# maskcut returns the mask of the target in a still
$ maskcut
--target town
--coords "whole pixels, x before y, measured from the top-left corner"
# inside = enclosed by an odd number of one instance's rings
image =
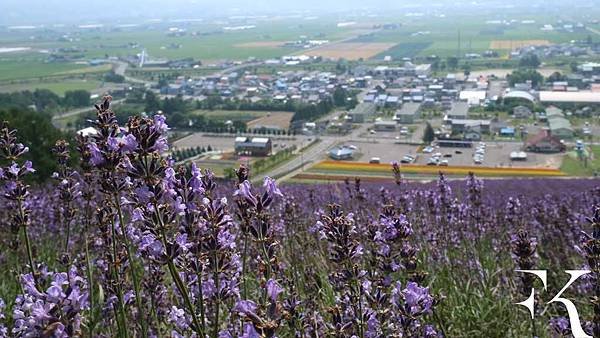
[[[249,166],[255,173],[292,181],[340,180],[349,175],[375,180],[386,176],[384,169],[391,163],[400,163],[407,179],[429,179],[441,171],[458,176],[470,171],[489,176],[594,176],[600,171],[599,147],[600,84],[600,43],[596,42],[595,21],[591,19],[538,21],[523,18],[510,20],[481,20],[481,31],[491,30],[489,44],[473,48],[473,36],[459,30],[454,38],[456,49],[427,52],[427,45],[401,43],[397,45],[374,41],[388,35],[400,37],[413,19],[402,24],[385,21],[381,23],[337,22],[332,29],[347,32],[342,40],[329,33],[290,35],[290,40],[245,42],[233,45],[243,51],[270,50],[266,55],[202,60],[184,52],[191,39],[213,39],[223,34],[241,34],[259,29],[254,20],[234,20],[220,32],[194,29],[194,23],[179,24],[150,23],[140,26],[81,25],[63,33],[47,31],[35,38],[60,41],[60,47],[49,50],[46,65],[88,63],[79,80],[70,75],[54,75],[42,78],[42,83],[60,80],[75,87],[97,82],[96,68],[103,70],[102,81],[90,90],[90,103],[109,93],[123,118],[131,113],[164,114],[171,128],[171,156],[180,163],[193,163],[210,169],[220,176],[232,175],[232,170],[242,164]],[[157,50],[133,39],[113,46],[101,57],[89,52],[98,46],[84,42],[89,34],[131,34],[141,27],[162,32],[165,43]],[[82,105],[74,109],[61,109],[60,104],[52,110],[52,122],[58,128],[86,135],[92,131],[87,122],[94,114]],[[538,36],[564,36],[570,39],[502,39],[493,37],[505,31],[519,31],[534,28]],[[10,26],[4,29],[10,33],[37,32],[35,27]],[[7,88],[27,88],[28,79],[5,81]],[[410,35],[410,39],[429,39],[438,33],[421,30]],[[3,55],[33,52],[31,48],[10,47]],[[49,110],[32,101],[34,109]]]

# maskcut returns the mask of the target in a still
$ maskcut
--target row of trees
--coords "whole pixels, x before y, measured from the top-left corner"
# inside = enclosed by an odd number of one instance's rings
[[[180,149],[176,149],[172,152],[172,156],[175,161],[182,161],[186,159],[191,158],[204,153],[212,151],[213,149],[211,145],[209,145],[206,147],[202,146],[202,147],[199,146],[190,148]]]
[[[0,93],[0,106],[4,109],[26,109],[34,105],[36,110],[46,112],[53,112],[61,108],[75,108],[89,106],[91,105],[90,96],[90,92],[85,90],[80,90],[66,91],[64,97],[60,97],[55,93],[47,89],[37,89],[33,91],[28,90],[24,91],[9,93]]]
[[[145,112],[163,111],[170,125],[174,127],[214,132],[248,132],[245,121],[239,120],[233,120],[231,125],[226,125],[225,121],[209,119],[200,114],[192,114],[194,110],[261,111],[285,111],[294,112],[293,121],[310,121],[326,114],[336,107],[342,107],[346,109],[350,109],[357,105],[356,94],[338,86],[330,99],[324,99],[315,104],[291,100],[283,101],[265,100],[253,102],[236,98],[224,99],[218,95],[212,95],[201,101],[194,102],[185,100],[180,96],[161,100],[154,92],[148,91],[141,95],[132,92],[127,102],[143,104]],[[273,132],[258,129],[252,132],[265,134]]]

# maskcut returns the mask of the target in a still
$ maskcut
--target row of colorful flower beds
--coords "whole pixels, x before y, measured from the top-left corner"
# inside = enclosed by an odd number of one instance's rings
[[[559,176],[565,176],[567,175],[558,169],[522,167],[494,167],[472,166],[449,166],[445,167],[421,165],[409,164],[401,164],[401,170],[403,174],[437,175],[440,171],[448,175],[457,175],[464,176],[471,172],[479,176],[496,177],[533,177],[550,176],[554,177]],[[320,174],[326,175],[345,174],[363,174],[367,176],[390,173],[391,168],[390,164],[375,164],[360,162],[322,161],[311,168],[309,171],[311,175]]]

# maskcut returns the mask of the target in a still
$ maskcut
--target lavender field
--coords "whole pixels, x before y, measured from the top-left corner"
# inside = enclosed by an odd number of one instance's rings
[[[578,307],[583,328],[591,336],[600,337],[600,185],[593,179],[555,180],[545,179],[483,180],[470,176],[460,181],[440,180],[427,184],[405,182],[400,167],[391,165],[388,184],[364,184],[352,178],[340,185],[277,185],[268,177],[261,186],[250,184],[251,170],[239,168],[236,181],[222,181],[200,168],[175,166],[165,153],[169,148],[164,117],[131,117],[126,125],[118,126],[108,98],[97,106],[96,136],[57,142],[53,150],[59,168],[51,185],[32,185],[36,164],[21,159],[28,149],[19,142],[19,132],[5,123],[0,130],[3,191],[1,214],[0,337],[481,337],[570,337],[571,331],[565,306],[547,303],[569,279],[564,270],[591,269],[563,294]],[[514,304],[528,298],[532,288],[543,290],[540,282],[516,269],[548,269],[548,291],[538,293],[534,320],[525,308]]]

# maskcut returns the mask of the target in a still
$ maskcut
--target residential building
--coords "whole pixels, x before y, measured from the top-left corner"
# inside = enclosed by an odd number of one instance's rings
[[[452,106],[450,110],[446,115],[446,119],[449,120],[466,120],[468,115],[469,106],[467,102],[460,101],[456,101]]]
[[[570,121],[563,117],[557,117],[553,117],[548,119],[549,128],[552,134],[562,139],[569,139],[573,138],[574,134],[574,130],[571,125]]]
[[[509,127],[504,127],[500,129],[499,134],[500,136],[505,137],[514,137],[515,135],[515,128]]]
[[[514,118],[523,119],[527,119],[532,117],[532,110],[525,106],[520,105],[514,108],[513,109],[513,114]]]
[[[419,111],[420,107],[419,103],[409,103],[404,104],[400,110],[398,110],[395,114],[394,120],[399,123],[406,124],[411,124],[420,118],[420,113]]]
[[[476,128],[468,128],[463,134],[463,139],[473,141],[480,141],[482,138],[482,134],[480,128],[474,127]]]
[[[453,134],[458,133],[464,133],[465,131],[477,129],[481,133],[488,134],[490,131],[491,120],[471,120],[453,119],[451,122],[451,129]]]
[[[353,123],[364,123],[366,119],[371,117],[375,114],[376,110],[376,106],[371,103],[366,103],[364,102],[357,105],[353,110],[348,113],[348,115]]]
[[[374,124],[374,130],[379,131],[392,132],[396,130],[396,125],[397,125],[396,121],[376,121]]]

